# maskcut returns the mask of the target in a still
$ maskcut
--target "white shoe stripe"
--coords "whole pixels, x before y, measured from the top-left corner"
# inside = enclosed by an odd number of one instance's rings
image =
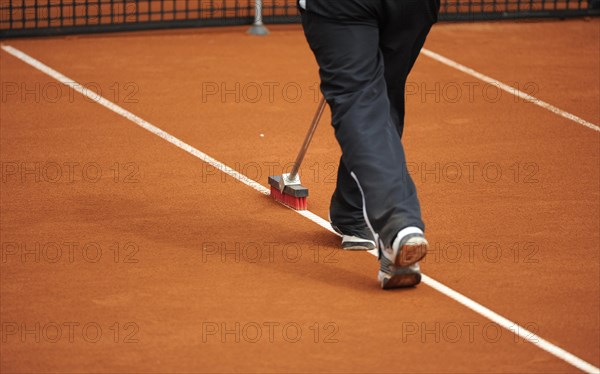
[[[352,170],[350,173],[352,177],[353,177],[357,184],[361,193],[363,209],[363,213],[365,220],[375,239],[376,247],[378,246],[377,244],[379,241],[379,237],[378,233],[375,232],[371,224],[367,215],[366,207],[366,203],[363,190],[361,185],[356,175]]]

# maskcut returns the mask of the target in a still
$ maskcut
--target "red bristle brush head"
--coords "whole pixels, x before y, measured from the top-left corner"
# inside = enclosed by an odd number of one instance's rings
[[[273,186],[269,186],[271,187],[271,195],[274,200],[288,206],[293,209],[298,210],[307,210],[307,196],[302,197],[298,197],[283,193],[277,188]]]

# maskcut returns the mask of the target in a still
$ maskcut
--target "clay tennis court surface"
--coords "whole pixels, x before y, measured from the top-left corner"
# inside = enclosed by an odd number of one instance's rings
[[[593,367],[600,364],[599,307],[599,193],[600,133],[426,55],[420,57],[408,82],[405,145],[411,172],[419,190],[431,251],[421,267],[426,275],[515,323],[508,329],[427,284],[408,290],[381,291],[376,281],[378,262],[368,253],[342,253],[336,235],[144,128],[79,93],[6,51],[13,47],[168,133],[168,140],[178,139],[265,186],[269,175],[281,173],[294,158],[316,106],[317,68],[298,25],[271,26],[271,35],[264,38],[245,36],[245,27],[3,40],[0,59],[2,87],[0,153],[2,164],[1,203],[1,368],[2,373],[154,372],[185,373],[265,372],[386,373],[559,373],[580,371],[574,364],[540,348],[540,337]],[[426,49],[542,100],[595,126],[599,125],[599,19],[563,21],[438,24],[431,32]],[[325,115],[302,168],[303,182],[310,188],[309,210],[325,220],[340,152]]]

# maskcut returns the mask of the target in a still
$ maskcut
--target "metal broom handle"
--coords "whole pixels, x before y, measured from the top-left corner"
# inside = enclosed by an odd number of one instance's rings
[[[296,179],[300,167],[318,125],[324,111],[326,102],[324,97],[322,96],[318,105],[318,108],[314,116],[310,127],[303,143],[296,159],[294,163],[292,171],[289,175],[289,179],[292,180]]]

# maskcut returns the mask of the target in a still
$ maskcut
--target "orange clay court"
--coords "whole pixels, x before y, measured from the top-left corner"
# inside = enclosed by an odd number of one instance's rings
[[[289,171],[318,103],[318,69],[299,25],[268,25],[270,36],[245,35],[249,25],[2,39],[0,128],[1,190],[1,373],[552,373],[597,372],[600,361],[599,279],[600,179],[600,19],[590,18],[435,24],[407,84],[407,115],[404,142],[410,171],[418,188],[431,251],[421,264],[424,280],[417,288],[383,291],[376,282],[378,260],[368,252],[342,252],[339,237],[328,228],[327,215],[340,152],[326,111],[301,169],[302,181],[309,189],[308,211],[300,214],[273,201],[268,195],[267,176]]]

